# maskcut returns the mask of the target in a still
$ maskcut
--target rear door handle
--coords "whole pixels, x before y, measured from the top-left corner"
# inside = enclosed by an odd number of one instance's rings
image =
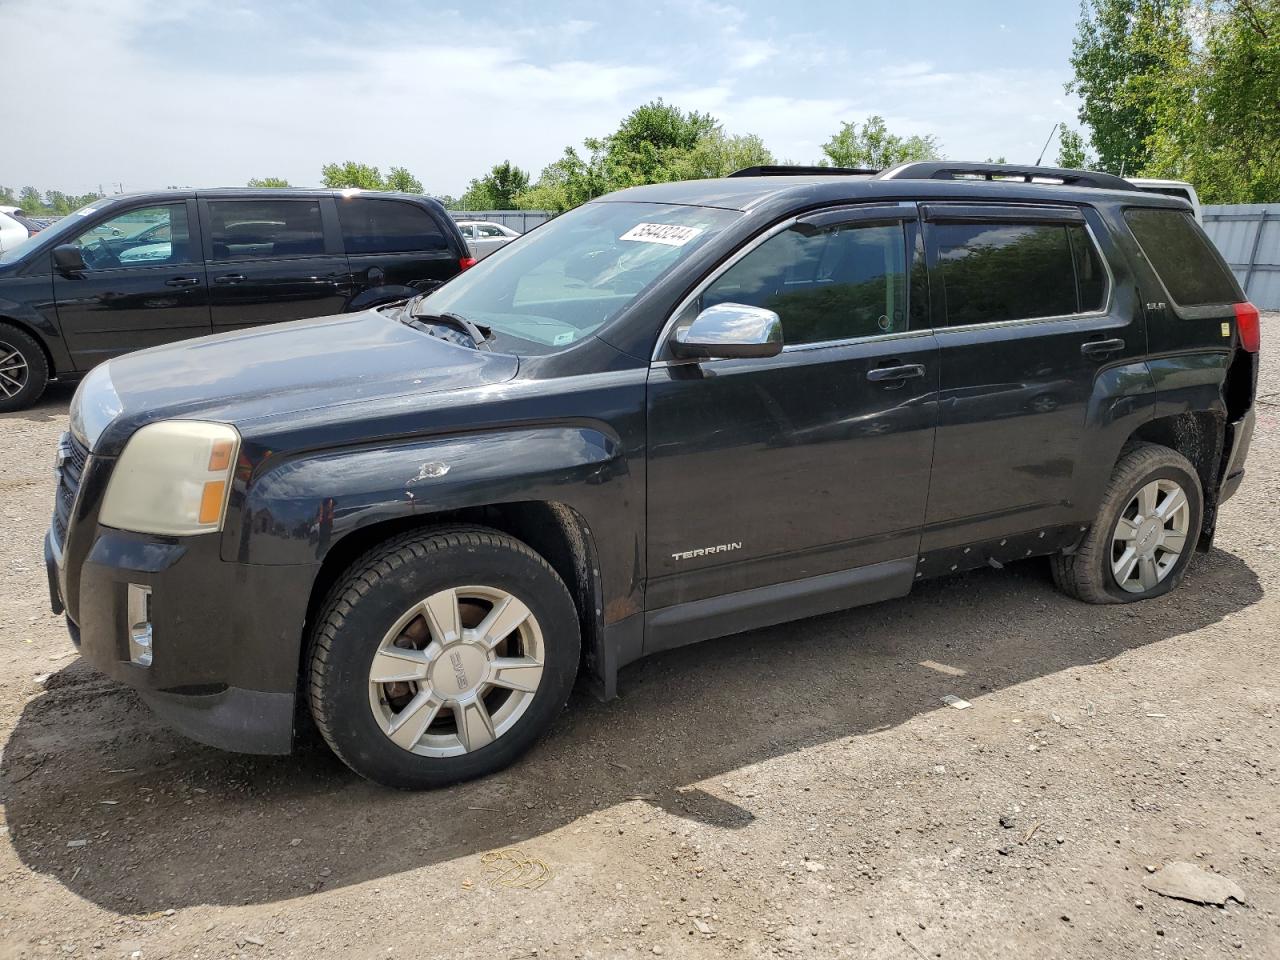
[[[1083,356],[1090,357],[1096,357],[1116,353],[1125,349],[1125,341],[1119,338],[1087,341],[1080,348]]]
[[[165,285],[173,287],[190,287],[198,285],[201,281],[197,278],[180,277],[167,280]]]
[[[924,377],[926,368],[920,364],[907,364],[897,366],[879,367],[868,371],[866,375],[867,380],[874,383],[882,383],[892,381],[900,381],[912,378]]]
[[[238,283],[246,279],[243,274],[227,274],[215,277],[214,282],[218,284],[233,284]]]

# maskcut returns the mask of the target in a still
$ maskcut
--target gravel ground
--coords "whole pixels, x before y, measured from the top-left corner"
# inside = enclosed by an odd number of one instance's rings
[[[1280,957],[1280,662],[1275,647],[1280,597],[1280,360],[1267,353],[1248,479],[1223,512],[1216,549],[1198,557],[1179,592],[1138,606],[1095,608],[1056,594],[1041,561],[926,584],[902,600],[701,644],[649,660],[623,672],[620,700],[604,705],[578,695],[549,738],[509,771],[479,782],[422,795],[392,792],[361,782],[319,748],[284,759],[236,757],[196,745],[165,729],[129,691],[97,675],[74,657],[62,623],[48,612],[40,543],[51,505],[53,441],[65,427],[69,390],[53,389],[38,409],[0,417],[0,485],[5,536],[0,537],[0,741],[0,957],[686,957]],[[1150,868],[1184,860],[1237,881],[1247,902],[1220,908],[1167,899],[1145,888]],[[949,693],[973,702],[966,711],[941,704]]]

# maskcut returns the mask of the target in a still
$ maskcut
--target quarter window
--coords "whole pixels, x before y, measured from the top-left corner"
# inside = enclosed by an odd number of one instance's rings
[[[324,254],[324,240],[319,200],[306,199],[290,200],[258,200],[210,201],[208,205],[213,259],[218,261],[269,258],[284,258]]]
[[[401,201],[354,197],[339,200],[339,217],[347,252],[354,255],[384,253],[447,250],[448,245],[444,235],[433,217],[422,207]]]
[[[187,263],[191,262],[190,238],[186,202],[130,210],[90,228],[71,241],[80,248],[87,267],[91,270]]]
[[[1152,208],[1133,208],[1125,211],[1126,221],[1146,256],[1175,303],[1185,307],[1233,303],[1245,299],[1236,281],[1203,231],[1195,222],[1191,214],[1179,210]]]
[[[887,224],[846,224],[815,232],[795,226],[771,237],[736,263],[704,290],[696,306],[700,310],[721,303],[739,303],[771,309],[780,316],[786,344],[802,344],[865,337],[905,330],[907,325],[905,235],[902,222]]]

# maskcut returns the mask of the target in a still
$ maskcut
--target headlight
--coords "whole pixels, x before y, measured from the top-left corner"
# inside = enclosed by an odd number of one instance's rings
[[[214,532],[222,528],[231,478],[241,441],[236,429],[224,424],[179,420],[152,423],[139,429],[129,440],[112,473],[98,520],[104,525],[135,532],[177,536]]]

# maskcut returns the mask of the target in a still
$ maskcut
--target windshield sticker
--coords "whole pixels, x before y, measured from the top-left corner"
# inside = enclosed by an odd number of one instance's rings
[[[653,243],[679,247],[684,245],[703,232],[702,228],[670,224],[639,223],[621,236],[619,240]]]
[[[556,334],[553,340],[553,345],[562,345],[571,343],[574,339],[574,333],[571,332]]]

